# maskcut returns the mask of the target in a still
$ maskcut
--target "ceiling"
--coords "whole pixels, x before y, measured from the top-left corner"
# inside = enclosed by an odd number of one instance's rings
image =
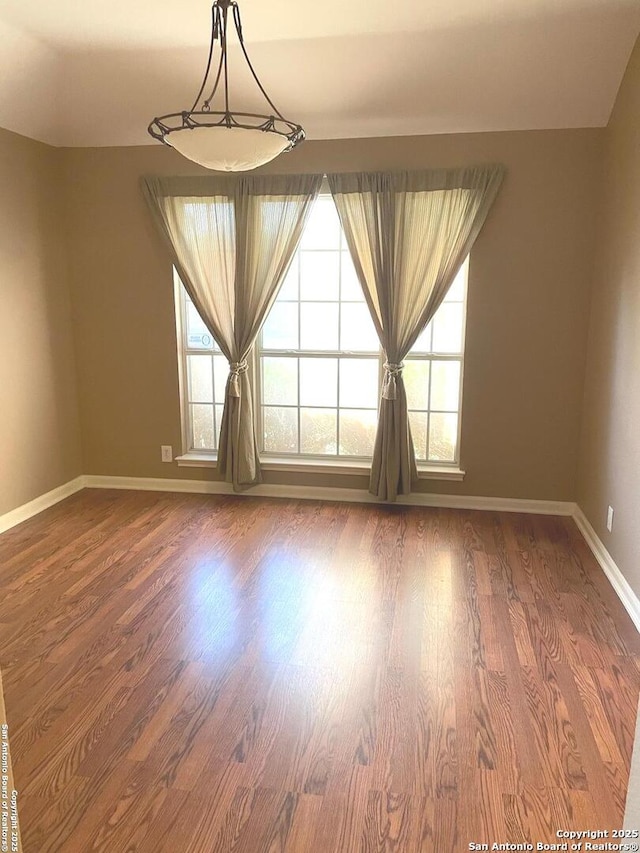
[[[550,24],[560,8],[563,15],[587,13],[596,9],[614,15],[617,9],[638,10],[638,2],[618,0],[429,0],[396,0],[392,3],[381,0],[277,0],[239,0],[247,40],[251,42],[310,39],[378,33],[432,31],[498,23],[518,18]],[[33,35],[63,50],[118,48],[141,48],[204,47],[210,19],[210,0],[74,0],[57,0],[53,3],[43,3],[39,0],[0,0],[0,14],[8,22],[23,28]]]
[[[310,138],[327,138],[602,126],[607,122],[623,72],[640,28],[640,0],[430,0],[348,0],[240,0],[246,45],[263,83],[284,115],[304,125]],[[0,0],[0,125],[57,145],[146,145],[146,127],[152,116],[188,108],[199,86],[209,43],[210,0],[61,0],[45,5],[40,0]],[[257,107],[248,77],[235,68],[237,50],[232,48],[232,105],[246,109]]]

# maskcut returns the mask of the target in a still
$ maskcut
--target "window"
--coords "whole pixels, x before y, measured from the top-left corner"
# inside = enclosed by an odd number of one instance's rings
[[[181,371],[183,442],[185,451],[217,452],[226,385],[229,369],[227,359],[222,354],[216,342],[212,338],[176,274],[175,278],[179,307],[178,337],[182,345]]]
[[[321,195],[316,201],[284,283],[257,340],[253,386],[256,394],[256,429],[262,458],[308,458],[317,460],[367,460],[372,456],[384,360],[370,315],[360,287],[331,195]],[[451,468],[459,463],[459,432],[465,316],[467,266],[466,262],[434,318],[419,338],[405,362],[404,375],[412,434],[418,463]],[[204,326],[182,286],[177,287],[182,350],[183,426],[186,452],[216,453],[228,365]]]

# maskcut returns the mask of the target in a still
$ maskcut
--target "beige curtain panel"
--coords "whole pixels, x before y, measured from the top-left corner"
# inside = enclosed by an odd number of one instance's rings
[[[261,482],[261,476],[253,413],[252,393],[248,373],[248,358],[259,331],[276,297],[299,242],[307,216],[319,190],[322,175],[298,175],[294,176],[151,178],[143,178],[143,191],[158,224],[167,241],[181,279],[199,313],[230,364],[219,443],[218,467],[223,477],[238,491]]]
[[[385,355],[385,368],[369,490],[382,500],[393,500],[399,495],[409,493],[418,476],[408,418],[406,394],[402,374],[403,360],[440,305],[479,233],[497,193],[504,175],[504,167],[492,165],[472,168],[421,172],[332,174],[327,176],[354,264]]]

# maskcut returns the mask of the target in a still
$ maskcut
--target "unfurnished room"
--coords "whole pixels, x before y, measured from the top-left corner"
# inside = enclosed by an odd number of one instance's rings
[[[634,0],[527,0],[211,1],[0,0],[0,853],[462,853],[466,851],[640,851],[640,2]]]

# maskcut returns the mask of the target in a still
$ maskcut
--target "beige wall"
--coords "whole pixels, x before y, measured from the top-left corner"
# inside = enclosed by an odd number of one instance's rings
[[[57,152],[47,146],[0,129],[0,515],[81,474],[81,461],[69,298],[63,230],[61,226],[60,175]]]
[[[640,45],[638,41],[631,58],[605,136],[604,169],[604,191],[590,329],[583,415],[583,429],[580,462],[578,500],[593,526],[636,593],[640,595],[640,403]],[[615,514],[612,534],[606,530],[607,505],[613,506]]]
[[[463,409],[462,462],[468,473],[462,484],[423,480],[423,490],[571,501],[574,497],[595,218],[598,201],[602,129],[309,142],[272,164],[273,170],[304,171],[408,169],[499,161],[509,168],[505,184],[473,252],[470,271],[466,370]],[[85,471],[92,474],[198,478],[214,477],[216,472],[187,470],[159,462],[160,443],[180,447],[180,434],[173,297],[170,262],[143,203],[138,184],[141,174],[188,173],[196,169],[168,148],[153,147],[65,150],[72,283]],[[365,486],[363,478],[289,475],[286,480],[312,484]],[[285,475],[268,474],[269,482],[285,482]]]

